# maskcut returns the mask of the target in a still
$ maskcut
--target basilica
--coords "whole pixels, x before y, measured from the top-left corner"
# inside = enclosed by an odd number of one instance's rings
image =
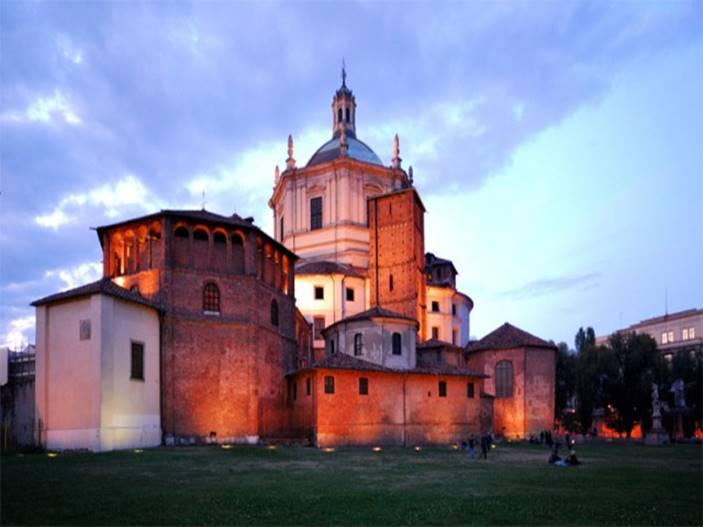
[[[425,208],[413,181],[412,168],[403,168],[398,137],[393,139],[393,156],[388,166],[357,136],[357,103],[343,73],[342,84],[332,97],[332,135],[305,164],[297,163],[291,135],[284,170],[276,167],[269,205],[275,221],[272,235],[255,226],[253,219],[201,210],[163,210],[96,229],[103,253],[102,280],[37,300],[36,418],[40,444],[52,449],[86,448],[97,451],[148,446],[203,443],[298,442],[315,446],[451,444],[487,432],[520,439],[552,427],[554,406],[555,346],[507,323],[477,341],[469,341],[473,299],[456,288],[457,270],[451,260],[427,251],[424,229]]]

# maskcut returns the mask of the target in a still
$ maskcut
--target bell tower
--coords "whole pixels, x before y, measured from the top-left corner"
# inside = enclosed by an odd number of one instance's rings
[[[352,92],[346,85],[346,70],[343,62],[342,71],[342,85],[336,92],[332,102],[333,120],[333,136],[338,137],[344,132],[346,136],[356,137],[355,132],[355,112],[356,106],[355,99]]]

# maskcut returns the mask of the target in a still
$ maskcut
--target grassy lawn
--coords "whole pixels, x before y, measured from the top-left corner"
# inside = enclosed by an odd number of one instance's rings
[[[499,444],[487,461],[470,460],[464,452],[429,448],[418,451],[394,448],[372,453],[371,449],[340,449],[331,453],[308,448],[218,447],[170,448],[101,454],[67,453],[51,459],[45,454],[9,455],[2,458],[2,524],[59,524],[68,525],[176,524],[321,525],[327,524],[422,525],[441,524],[632,525],[702,525],[702,451],[700,446],[654,447],[606,444],[578,447],[578,454],[585,465],[568,468],[548,466],[546,447],[522,444]]]

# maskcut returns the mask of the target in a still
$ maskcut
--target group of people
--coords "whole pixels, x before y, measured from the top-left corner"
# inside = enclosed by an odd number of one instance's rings
[[[570,441],[570,437],[568,433],[566,437],[567,448],[569,452],[567,456],[563,458],[559,456],[560,443],[557,441],[553,442],[550,455],[548,459],[548,463],[558,466],[576,466],[583,463],[578,459]]]
[[[481,436],[479,441],[481,450],[480,459],[487,459],[488,453],[492,446],[493,442],[493,438],[492,434],[486,434]],[[471,434],[468,441],[462,442],[462,447],[466,449],[471,459],[475,459],[476,455],[476,447],[477,441],[474,435],[475,434]]]

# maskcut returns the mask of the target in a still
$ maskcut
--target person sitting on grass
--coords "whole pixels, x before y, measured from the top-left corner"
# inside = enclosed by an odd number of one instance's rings
[[[567,463],[571,466],[574,466],[582,464],[582,463],[577,457],[575,453],[575,450],[571,449],[568,458],[566,459]]]
[[[559,450],[559,443],[555,442],[552,447],[551,453],[548,459],[548,463],[550,464],[554,464],[563,460],[561,458],[558,454]]]

